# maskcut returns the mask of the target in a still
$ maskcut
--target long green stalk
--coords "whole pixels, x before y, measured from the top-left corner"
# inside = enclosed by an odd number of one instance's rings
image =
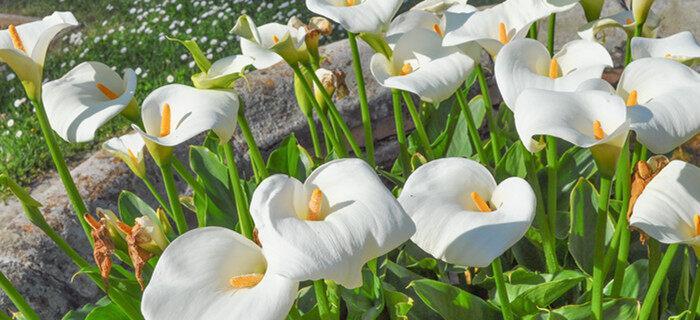
[[[547,175],[547,205],[546,209],[549,225],[552,230],[556,230],[556,220],[558,204],[558,151],[556,138],[551,136],[546,136],[546,153],[547,165],[546,169]]]
[[[323,152],[321,146],[317,128],[315,121],[311,112],[310,112],[306,115],[305,115],[309,129],[311,137],[314,150],[314,156],[318,158],[322,158]]]
[[[12,284],[5,276],[1,271],[0,273],[0,289],[6,293],[7,297],[11,300],[23,317],[23,319],[32,320],[38,320],[40,319],[38,315],[30,305],[26,301],[24,298],[16,289]]]
[[[527,177],[535,192],[537,203],[536,210],[537,210],[535,218],[537,221],[540,232],[542,235],[542,240],[547,272],[551,274],[557,271],[559,267],[556,252],[556,239],[552,230],[548,223],[548,220],[546,216],[543,198],[540,183],[534,168],[534,159],[530,153],[526,153],[529,159],[526,159],[527,169]]]
[[[374,151],[374,141],[371,123],[371,119],[363,75],[359,51],[355,33],[347,32],[352,54],[354,71],[356,79],[361,111],[361,115],[364,131],[366,157],[369,164],[373,167],[376,165]]]
[[[171,214],[172,211],[169,205],[161,195],[155,187],[145,175],[143,178],[141,178],[144,183],[154,197],[158,202],[163,209],[168,213]]]
[[[403,99],[412,118],[414,123],[415,129],[418,135],[418,139],[422,146],[424,150],[426,158],[430,160],[434,159],[434,155],[431,144],[420,115],[416,107],[412,97],[410,93],[406,91],[402,91]]]
[[[255,170],[255,176],[259,178],[258,183],[269,176],[269,172],[268,171],[264,160],[257,144],[248,124],[247,120],[244,114],[243,108],[241,108],[238,113],[238,123],[249,149],[249,153],[253,169]]]
[[[171,210],[171,216],[175,222],[179,234],[184,234],[188,229],[183,210],[179,198],[179,194],[176,187],[171,163],[167,163],[160,166],[163,181],[169,201]]]
[[[447,119],[445,127],[446,127],[445,132],[445,140],[444,144],[445,144],[444,152],[437,157],[442,157],[446,154],[449,149],[449,147],[452,143],[454,135],[458,122],[461,112],[461,106],[458,104],[453,104],[450,112]],[[436,109],[440,106],[436,103]],[[459,88],[458,91],[462,91]]]
[[[347,152],[344,152],[345,148],[341,146],[339,141],[337,140],[333,130],[327,118],[322,115],[324,115],[323,111],[316,100],[314,96],[313,90],[309,84],[305,81],[300,81],[303,89],[314,109],[319,116],[319,119],[322,125],[323,129],[326,134],[326,138],[330,139],[332,145],[336,153],[342,158],[347,156]],[[304,79],[304,75],[298,65],[290,65],[294,72],[299,78]]]
[[[13,320],[12,318],[3,311],[0,311],[0,320]]]
[[[508,294],[505,285],[501,261],[500,257],[497,257],[491,264],[492,266],[493,274],[496,285],[497,294],[498,294],[501,312],[503,316],[504,320],[512,320],[514,319],[510,304]]]
[[[320,319],[325,320],[330,319],[330,310],[326,293],[326,288],[323,280],[314,280],[313,283],[314,290],[317,301],[317,305]]]
[[[484,100],[486,116],[488,124],[491,141],[492,152],[493,154],[494,164],[498,163],[501,157],[500,152],[499,130],[494,116],[493,107],[490,95],[488,84],[483,70],[481,64],[476,64],[475,69],[480,87],[482,96]]]
[[[688,309],[690,313],[686,318],[686,320],[693,320],[696,318],[698,305],[699,305],[700,295],[700,265],[696,265],[696,269],[694,282],[690,302]],[[697,254],[696,257],[697,259]]]
[[[659,292],[666,278],[668,270],[679,247],[679,244],[670,244],[668,247],[659,265],[659,267],[650,284],[643,302],[639,315],[639,320],[646,320],[650,319],[653,307],[657,301]]]
[[[652,238],[647,239],[648,255],[648,260],[649,262],[648,267],[649,281],[655,278],[662,262],[662,254],[660,244],[658,241]],[[656,319],[658,314],[659,299],[658,294],[651,304],[650,309],[650,317]]]
[[[611,188],[611,180],[609,177],[601,176],[600,183],[597,214],[596,219],[594,251],[593,281],[592,290],[592,297],[591,302],[594,319],[599,320],[603,320],[602,308],[603,302],[603,295],[604,275],[603,273],[605,253],[605,236],[607,217],[608,205]]]
[[[538,22],[536,21],[531,24],[530,29],[528,33],[528,38],[530,38],[536,40],[537,40],[538,36]]]
[[[615,270],[611,292],[611,297],[618,297],[620,294],[625,274],[625,270],[629,254],[629,250],[631,237],[631,233],[628,227],[627,215],[631,193],[631,169],[629,145],[625,143],[620,156],[620,165],[617,174],[617,184],[621,185],[622,197],[622,206],[619,215],[616,228],[621,230],[619,245],[617,252],[617,256]]]
[[[313,81],[318,89],[321,93],[326,104],[327,108],[335,122],[340,128],[346,139],[350,145],[353,151],[357,157],[363,157],[363,154],[358,144],[353,136],[351,131],[342,117],[330,94],[326,90],[320,79],[318,77],[314,71],[307,70]],[[311,92],[311,96],[313,99],[313,91],[309,91]],[[309,66],[303,66],[304,68],[309,69]],[[307,84],[305,87],[309,85]]]
[[[85,220],[84,216],[88,211],[71,175],[64,158],[60,150],[54,133],[51,128],[46,112],[43,105],[40,101],[32,101],[35,108],[38,122],[56,169],[65,188],[69,199],[74,209],[78,219],[88,239],[92,244],[92,239],[90,235],[90,227]]]
[[[467,122],[468,134],[470,135],[472,144],[476,150],[478,156],[481,163],[485,164],[488,162],[482,143],[478,130],[476,127],[472,112],[467,102],[466,103],[466,98],[461,90],[457,90],[456,97],[459,104],[465,116]]]
[[[404,177],[407,178],[411,173],[409,160],[407,140],[405,130],[403,116],[403,109],[401,103],[401,95],[399,91],[395,89],[392,89],[392,100],[394,117],[396,129],[397,139],[399,146],[399,158],[402,168]]]
[[[240,179],[233,152],[233,148],[229,142],[224,145],[224,150],[231,183],[233,191],[234,202],[235,202],[241,232],[247,239],[253,239],[253,224],[252,219],[248,210],[247,200],[240,183]]]
[[[550,56],[554,56],[554,43],[555,37],[556,17],[556,13],[552,13],[549,17],[548,24],[548,31],[547,48],[550,54]]]

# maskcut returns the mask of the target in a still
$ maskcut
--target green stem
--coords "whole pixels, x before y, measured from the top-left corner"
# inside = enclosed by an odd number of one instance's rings
[[[330,310],[328,304],[328,300],[326,294],[326,288],[323,280],[314,280],[313,283],[314,291],[316,296],[318,309],[319,313],[319,318],[323,320],[330,319]]]
[[[154,197],[158,202],[163,209],[169,214],[171,214],[171,209],[169,205],[167,204],[165,200],[150,181],[147,176],[145,176],[141,178],[144,183]]]
[[[323,154],[321,147],[320,141],[317,128],[315,121],[311,112],[305,115],[309,129],[311,137],[314,150],[314,154],[316,158],[321,158]]]
[[[376,165],[374,151],[374,140],[372,132],[371,119],[363,74],[359,51],[355,33],[347,32],[352,54],[354,71],[356,79],[361,111],[361,115],[364,131],[365,143],[365,147],[368,163],[373,167]]]
[[[461,113],[461,105],[453,104],[450,112],[447,119],[445,127],[446,127],[446,132],[444,153],[437,156],[444,157],[453,141],[455,131],[458,123],[459,117]],[[439,107],[436,103],[436,109]],[[456,90],[461,91],[459,88]]]
[[[346,157],[348,153],[344,152],[345,148],[341,146],[339,141],[336,138],[333,130],[328,120],[324,115],[323,111],[316,100],[314,96],[313,90],[307,81],[300,81],[303,89],[314,109],[319,116],[323,129],[326,134],[326,137],[330,139],[334,149],[336,153],[338,153],[341,158]],[[304,75],[298,65],[290,65],[296,75],[301,79],[305,79]]]
[[[8,297],[13,303],[17,307],[18,311],[22,313],[23,319],[32,320],[38,320],[40,319],[36,312],[31,307],[20,293],[16,289],[12,284],[5,276],[1,271],[0,274],[0,289],[5,292]]]
[[[350,145],[353,151],[357,157],[362,157],[363,154],[358,144],[353,136],[351,131],[345,122],[337,108],[331,96],[325,89],[325,88],[315,72],[309,71],[311,78],[322,95],[327,106],[328,111],[330,112],[331,116],[334,120],[339,126],[346,139]],[[311,93],[311,97],[313,97],[313,91],[308,91]],[[304,68],[308,69],[311,67],[303,66]]]
[[[242,188],[239,175],[234,156],[232,146],[229,142],[224,145],[224,150],[232,187],[234,199],[238,216],[239,223],[242,235],[249,239],[253,239],[253,223],[247,205],[247,200]]]
[[[12,318],[3,311],[0,311],[0,320],[13,320]]]
[[[639,320],[649,320],[653,307],[655,305],[658,298],[659,291],[665,281],[668,270],[679,247],[678,243],[669,245],[656,273],[653,278],[645,296],[639,315]]]
[[[411,173],[408,152],[408,148],[404,124],[403,115],[403,109],[401,103],[401,95],[399,90],[392,89],[392,100],[394,117],[396,129],[397,136],[397,140],[400,148],[399,153],[399,159],[403,170],[403,174],[406,179]]]
[[[160,166],[163,181],[169,201],[171,210],[171,216],[175,222],[179,234],[183,234],[187,232],[188,228],[179,198],[179,194],[176,187],[171,162]]]
[[[253,169],[254,169],[256,173],[255,176],[260,178],[255,182],[260,183],[262,179],[268,178],[269,174],[264,160],[249,126],[243,110],[245,108],[240,108],[238,115],[238,123],[241,130],[243,134],[245,140],[249,148],[249,153]]]
[[[410,93],[406,91],[402,91],[402,95],[411,116],[412,117],[419,140],[424,150],[426,158],[430,160],[434,159],[434,155],[430,141],[422,121],[421,116],[416,107],[412,97]]]
[[[488,162],[482,143],[478,130],[476,127],[471,109],[466,101],[466,98],[461,90],[457,90],[456,96],[459,104],[465,116],[467,122],[468,132],[471,138],[472,143],[476,151],[481,163],[485,164]]]
[[[547,174],[547,206],[546,208],[549,225],[552,230],[556,230],[556,220],[558,204],[558,151],[556,138],[552,136],[546,136],[546,150],[547,166],[546,170]]]
[[[603,296],[604,274],[603,274],[605,251],[605,233],[606,229],[608,205],[611,188],[611,179],[601,175],[598,202],[598,207],[596,219],[594,251],[593,281],[592,290],[592,298],[591,302],[594,319],[599,320],[603,319],[602,309],[603,301]]]
[[[691,297],[690,304],[688,308],[690,315],[689,313],[685,320],[695,320],[697,313],[698,302],[700,298],[700,265],[696,265],[696,269],[694,282]]]
[[[649,281],[655,278],[659,270],[662,258],[660,243],[652,238],[647,239],[648,251],[648,255],[649,263],[648,272],[649,276],[648,277]],[[651,304],[650,317],[654,319],[658,319],[658,315],[659,297],[657,293],[656,297]]]
[[[189,171],[180,160],[175,157],[173,157],[172,165],[175,170],[181,178],[185,180],[186,183],[192,187],[195,193],[199,193],[203,194],[205,193],[204,188]]]
[[[617,256],[615,270],[611,292],[611,297],[619,297],[621,291],[624,278],[625,270],[629,254],[629,249],[631,237],[631,233],[628,228],[627,213],[629,207],[629,203],[631,195],[631,177],[630,154],[629,145],[627,142],[623,147],[620,157],[619,168],[617,175],[617,184],[621,185],[622,197],[622,205],[617,222],[616,229],[621,230],[619,245],[617,252]]]
[[[528,33],[528,38],[532,39],[537,40],[538,36],[538,25],[537,21],[536,21],[531,24],[530,29]]]
[[[481,64],[476,64],[475,69],[481,90],[482,97],[484,100],[486,116],[490,134],[494,163],[495,164],[500,161],[500,151],[499,132],[494,115],[492,102],[490,96],[488,84],[483,70]]]
[[[51,128],[46,112],[42,103],[38,101],[32,101],[36,111],[36,115],[43,135],[55,167],[66,190],[70,202],[75,210],[79,221],[91,245],[93,241],[90,235],[90,227],[85,220],[84,216],[88,211],[71,175],[64,158],[61,152],[55,135]]]
[[[536,196],[537,202],[536,211],[536,217],[539,228],[542,235],[542,241],[547,271],[549,274],[554,273],[559,269],[558,260],[556,253],[556,239],[553,232],[548,223],[548,220],[546,216],[540,183],[534,168],[534,159],[528,151],[526,162],[528,171],[527,176],[529,181],[532,186]]]
[[[498,294],[501,310],[504,320],[512,320],[514,319],[510,304],[510,303],[504,280],[502,266],[500,257],[497,257],[491,264],[492,266],[494,279],[495,279],[497,294]]]
[[[555,37],[556,17],[556,13],[552,13],[549,17],[548,24],[548,32],[547,47],[550,54],[550,56],[554,56],[554,43]]]

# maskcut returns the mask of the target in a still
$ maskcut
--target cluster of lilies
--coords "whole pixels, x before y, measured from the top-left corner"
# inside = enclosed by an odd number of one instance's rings
[[[453,265],[482,268],[492,264],[504,319],[514,319],[503,284],[500,256],[527,234],[536,217],[549,272],[559,269],[552,223],[556,212],[558,138],[592,153],[600,178],[591,301],[592,316],[602,320],[604,268],[605,229],[613,178],[623,191],[623,212],[629,211],[628,219],[617,220],[616,237],[634,227],[645,236],[670,245],[646,296],[656,296],[679,242],[700,249],[700,169],[693,164],[661,156],[647,157],[647,150],[657,155],[668,154],[700,133],[700,75],[692,67],[700,62],[700,48],[689,31],[654,40],[658,19],[649,9],[652,0],[633,0],[633,10],[599,18],[602,1],[580,1],[589,22],[578,30],[581,37],[553,51],[553,26],[547,46],[536,40],[536,22],[579,6],[579,1],[510,0],[481,11],[462,0],[427,0],[398,15],[403,0],[305,0],[309,10],[323,17],[257,26],[249,16],[241,16],[231,31],[240,37],[241,54],[210,62],[193,41],[176,40],[190,51],[199,69],[190,85],[172,84],[155,89],[140,103],[136,97],[137,77],[131,68],[119,73],[101,62],[83,62],[61,78],[43,83],[43,63],[50,43],[58,33],[79,24],[70,12],[57,12],[43,19],[0,31],[0,59],[14,70],[34,105],[41,129],[79,219],[95,246],[94,256],[105,284],[109,281],[114,251],[121,248],[127,252],[143,290],[138,319],[285,319],[296,300],[300,282],[312,280],[323,296],[324,280],[350,289],[363,286],[363,267],[410,240],[433,257]],[[243,101],[232,87],[250,67],[265,69],[284,61],[294,70],[297,100],[308,121],[314,148],[312,158],[322,162],[304,181],[282,174],[270,175],[245,119]],[[72,143],[92,141],[101,126],[119,114],[132,122],[133,132],[104,142],[103,148],[120,159],[147,185],[162,208],[142,215],[128,225],[109,210],[98,210],[97,217],[91,215],[80,197],[56,143],[55,134]],[[190,231],[174,181],[174,169],[198,193],[204,188],[173,155],[174,148],[204,133],[216,137],[226,162],[233,196],[238,220],[236,229],[202,225]],[[378,174],[374,154],[371,117],[362,71],[362,63],[368,63],[375,81],[393,92],[399,153],[397,164],[402,183],[393,194]],[[514,176],[497,182],[489,168],[502,159],[505,139],[496,122],[484,68],[489,59],[493,61],[493,73],[505,107],[499,112],[512,112],[517,136],[531,157],[547,157],[547,204],[537,181]],[[364,129],[364,152],[334,104],[348,92],[343,72],[321,68],[324,58],[319,49],[319,37],[333,33],[332,20],[348,32]],[[476,160],[445,156],[429,138],[412,94],[419,97],[423,104],[437,105],[454,96],[466,119]],[[626,31],[629,44],[624,70],[615,88],[600,77],[615,64],[598,35],[612,26]],[[479,80],[485,105],[489,139],[486,144],[475,123],[462,86],[473,73]],[[256,186],[251,193],[241,182],[230,141],[239,126],[248,145]],[[146,149],[160,169],[168,198],[161,197],[146,173]],[[402,97],[417,132],[416,146],[410,146],[403,126]],[[375,52],[370,61],[360,61],[357,39],[363,39]],[[39,207],[4,175],[2,180],[26,203],[26,208]],[[153,256],[158,259],[150,279],[144,280],[140,272]],[[639,318],[647,318],[654,302],[644,301]],[[319,295],[319,312],[322,318],[330,312]],[[695,294],[688,309],[694,316],[698,298]],[[322,126],[324,149],[316,126],[317,120]],[[622,249],[613,248],[627,260]]]

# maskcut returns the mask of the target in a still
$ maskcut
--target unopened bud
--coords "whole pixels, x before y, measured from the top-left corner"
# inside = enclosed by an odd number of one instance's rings
[[[324,88],[328,94],[332,96],[335,94],[337,99],[341,99],[347,96],[349,91],[346,84],[345,79],[345,73],[340,70],[336,70],[332,71],[325,69],[321,68],[316,71],[316,74],[320,80]],[[320,102],[324,100],[318,87],[314,86],[316,99]]]
[[[314,17],[310,19],[309,26],[318,30],[322,35],[327,36],[333,33],[333,24],[327,19],[323,17]]]
[[[152,253],[161,253],[168,246],[168,241],[161,227],[148,216],[143,216],[135,219],[136,225],[140,226],[140,232],[134,234],[137,245],[143,249]]]
[[[632,3],[632,9],[635,21],[639,25],[645,23],[649,14],[650,9],[653,4],[654,0],[633,0]]]

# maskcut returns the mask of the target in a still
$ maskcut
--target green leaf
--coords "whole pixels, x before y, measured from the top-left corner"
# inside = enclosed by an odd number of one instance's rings
[[[409,320],[409,313],[412,308],[414,304],[414,300],[407,295],[401,292],[397,291],[389,284],[385,283],[383,286],[384,294],[389,313],[390,320]],[[410,319],[417,319],[414,317],[410,317]]]
[[[518,177],[523,178],[527,175],[526,158],[526,152],[528,152],[520,141],[518,141],[510,147],[506,153],[496,166],[495,176],[497,181],[502,181],[510,177]]]
[[[300,151],[298,147],[298,141],[293,133],[281,142],[279,147],[270,153],[267,163],[267,167],[271,174],[277,173],[278,174],[284,174],[298,179],[304,182],[306,170],[300,156]]]
[[[452,141],[446,152],[446,157],[469,157],[474,154],[468,131],[466,119],[463,112],[461,113],[457,123]],[[474,118],[476,128],[481,127],[483,123],[486,109],[482,98],[480,95],[473,98],[468,104]]]
[[[110,302],[104,305],[94,308],[87,316],[84,320],[130,320],[130,318],[115,304],[110,301]]]
[[[550,311],[542,311],[538,314],[525,317],[522,319],[531,320],[559,319],[570,320],[588,320],[593,318],[590,302],[579,305],[569,305]],[[603,319],[628,320],[637,319],[638,314],[639,302],[635,299],[625,298],[608,300],[603,303]]]
[[[598,197],[597,191],[594,187],[588,180],[581,178],[570,194],[570,219],[571,223],[568,240],[568,248],[576,263],[579,268],[590,275],[592,272],[593,264],[595,231]],[[608,244],[614,232],[613,222],[607,216],[606,235],[606,245]]]
[[[122,221],[129,225],[133,225],[135,219],[144,215],[147,215],[153,221],[157,223],[158,219],[155,212],[148,204],[135,194],[124,189],[119,195],[118,204],[118,210]]]
[[[498,309],[476,296],[460,289],[442,282],[428,279],[414,280],[409,286],[413,289],[423,302],[445,319],[449,320],[468,319],[500,319],[501,315]]]
[[[203,204],[204,199],[195,193],[195,204],[198,208],[198,210],[205,209],[206,226],[219,226],[233,228],[236,222],[235,205],[230,187],[230,180],[227,169],[218,156],[207,148],[200,146],[192,146],[190,149],[190,166],[194,173],[197,174],[199,180],[204,187],[206,193],[207,201],[206,205]],[[201,215],[202,211],[196,214]]]
[[[642,299],[646,293],[648,282],[648,259],[642,259],[634,262],[625,269],[624,276],[620,293],[620,297],[627,297],[631,298]],[[612,281],[610,281],[604,290],[605,294],[609,295],[612,288]]]
[[[95,308],[109,304],[111,302],[107,296],[103,297],[94,304],[86,304],[80,308],[75,310],[72,310],[65,314],[62,320],[85,320],[86,318]]]
[[[597,170],[595,162],[589,149],[586,149],[575,146],[571,146],[563,153],[558,162],[558,184],[559,196],[558,201],[559,205],[557,209],[569,212],[569,198],[571,191],[578,182],[579,178],[583,177],[589,179],[591,179]],[[562,149],[560,145],[560,150]]]
[[[211,68],[211,62],[207,59],[205,54],[200,48],[196,41],[192,40],[181,40],[176,38],[170,37],[166,37],[168,40],[180,43],[189,51],[200,70],[205,73]]]
[[[546,307],[555,301],[586,278],[584,275],[578,272],[570,270],[564,270],[555,274],[546,282],[532,286],[533,285],[521,285],[521,287],[529,287],[521,292],[512,299],[511,306],[515,313],[522,316],[536,312],[540,308]]]

